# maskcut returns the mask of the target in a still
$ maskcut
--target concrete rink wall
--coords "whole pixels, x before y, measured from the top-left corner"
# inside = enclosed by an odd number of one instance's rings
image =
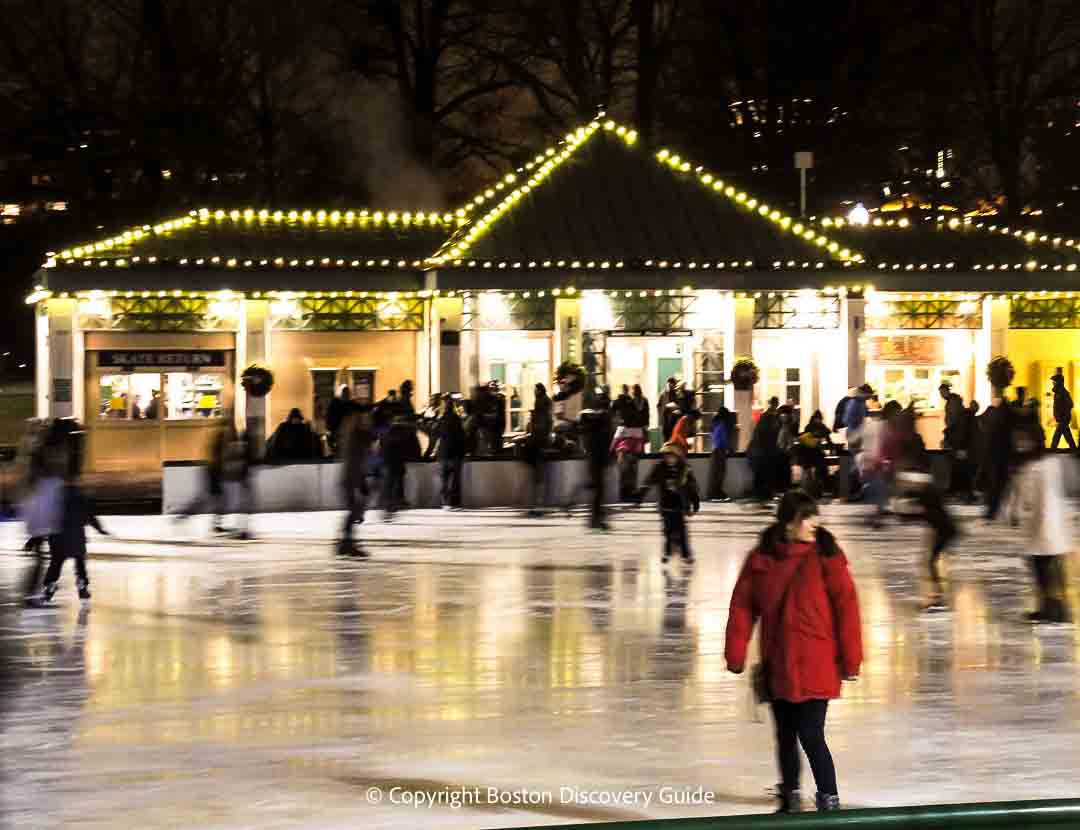
[[[345,498],[341,491],[342,464],[335,461],[256,467],[254,478],[255,511],[259,513],[281,513],[301,511],[334,511],[345,508]],[[512,507],[529,505],[531,497],[531,470],[524,463],[508,459],[471,459],[465,462],[461,477],[462,504],[466,507]],[[168,514],[183,511],[205,492],[205,466],[200,463],[179,462],[165,464],[162,473],[162,512]],[[589,500],[584,488],[588,473],[583,458],[549,462],[546,468],[546,502],[559,505]],[[433,461],[408,464],[405,480],[405,500],[413,507],[441,507],[442,482],[439,465]],[[729,459],[725,488],[730,495],[741,495],[751,490],[750,464],[743,457]],[[704,455],[689,459],[702,490],[707,487],[709,459]],[[618,495],[618,472],[612,464],[607,473],[607,501],[615,501]],[[660,458],[646,458],[637,465],[638,480],[643,482]],[[230,502],[235,494],[229,492]]]
[[[344,509],[344,500],[341,487],[343,465],[336,462],[315,462],[303,464],[257,467],[254,474],[255,512],[282,512]],[[531,497],[531,471],[524,463],[510,459],[481,459],[466,460],[462,476],[463,507],[527,507]],[[205,491],[203,464],[178,462],[164,464],[162,489],[164,514],[180,512]],[[587,477],[586,461],[582,459],[551,461],[547,466],[547,504],[554,505],[588,501],[589,495],[583,490]],[[406,500],[412,507],[435,508],[440,506],[441,481],[439,464],[434,461],[408,464],[406,479]],[[752,487],[752,475],[748,459],[741,455],[728,458],[725,489],[728,495],[739,498],[749,495]],[[1075,456],[1062,454],[1067,494],[1072,497],[1080,496],[1080,467]],[[708,485],[710,458],[705,455],[691,456],[690,463],[704,495]],[[948,483],[948,458],[936,452],[932,456],[934,479],[941,487]],[[837,471],[840,496],[846,496],[850,458],[845,455],[840,457]],[[610,466],[607,478],[607,502],[616,501],[618,494],[616,467]],[[639,462],[638,477],[642,482],[660,458],[647,456]],[[655,493],[650,493],[647,500],[655,499]]]
[[[342,486],[343,464],[335,462],[256,467],[254,474],[255,512],[283,512],[344,509]],[[463,506],[470,508],[527,506],[531,498],[531,469],[521,462],[510,459],[470,459],[465,463],[462,475]],[[163,513],[180,513],[205,492],[205,467],[200,462],[174,462],[163,466],[162,493]],[[583,502],[590,498],[584,489],[587,479],[586,461],[581,458],[548,462],[546,472],[547,504],[564,505],[572,501]],[[412,507],[435,508],[441,506],[440,464],[433,462],[407,464],[406,500]],[[748,460],[742,456],[729,458],[725,482],[726,493],[734,497],[744,496],[750,492],[752,478]],[[690,463],[704,495],[708,485],[710,458],[702,455],[691,457]],[[608,469],[606,494],[609,503],[618,497],[618,472],[614,465]],[[638,480],[643,482],[660,457],[647,457],[638,464]],[[227,488],[231,503],[237,495]],[[646,500],[653,500],[656,494],[650,493]]]

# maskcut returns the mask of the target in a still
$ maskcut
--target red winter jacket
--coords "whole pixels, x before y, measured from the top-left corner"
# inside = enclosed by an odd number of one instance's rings
[[[769,669],[769,687],[773,698],[794,702],[840,697],[841,678],[858,675],[862,660],[862,647],[860,613],[855,589],[844,554],[838,550],[830,556],[822,555],[816,543],[779,543],[773,555],[757,549],[747,557],[732,596],[727,627],[725,655],[729,670],[738,673],[744,669],[754,623],[761,618],[761,654]]]

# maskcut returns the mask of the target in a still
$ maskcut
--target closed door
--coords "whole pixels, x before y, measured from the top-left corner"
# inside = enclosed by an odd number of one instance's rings
[[[352,399],[359,404],[372,404],[375,400],[375,370],[351,370],[351,375],[350,379],[351,383]]]
[[[661,357],[657,359],[657,388],[656,390],[657,400],[664,391],[666,387],[668,378],[673,377],[678,381],[683,380],[683,358],[679,357]]]

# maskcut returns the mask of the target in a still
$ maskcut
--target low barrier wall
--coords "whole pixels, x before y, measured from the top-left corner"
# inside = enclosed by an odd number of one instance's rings
[[[254,475],[255,511],[276,512],[344,509],[344,501],[341,488],[342,464],[333,460],[300,464],[256,467]],[[524,463],[511,459],[479,459],[467,459],[462,474],[463,507],[526,507],[531,497],[531,471]],[[162,500],[164,513],[179,513],[205,491],[204,465],[196,462],[173,462],[163,465]],[[548,462],[547,469],[548,504],[558,505],[589,500],[589,495],[583,490],[587,477],[586,461],[582,458]],[[440,465],[433,461],[407,464],[405,500],[413,507],[436,508],[441,505]],[[751,494],[752,476],[749,461],[744,455],[728,458],[724,490],[730,497],[741,498]],[[1072,496],[1080,495],[1080,466],[1072,455],[1062,455],[1067,493]],[[701,453],[690,457],[690,463],[704,496],[708,486],[710,457]],[[834,466],[840,496],[846,496],[850,457],[845,454],[838,457]],[[943,487],[948,481],[948,458],[939,452],[931,456],[935,481]],[[606,495],[609,502],[618,499],[617,471],[614,465],[608,469]],[[639,481],[643,481],[660,457],[651,456],[641,459],[638,470]]]
[[[345,509],[341,484],[343,468],[342,463],[327,461],[289,465],[256,467],[253,478],[256,512],[273,512]],[[528,505],[531,497],[531,469],[521,462],[510,459],[481,459],[467,459],[462,472],[462,506],[473,508]],[[205,465],[193,462],[170,462],[163,466],[162,495],[163,513],[179,513],[206,492]],[[584,502],[590,496],[583,490],[588,476],[585,459],[550,461],[546,466],[547,504],[564,505],[572,501]],[[408,463],[405,484],[405,499],[412,507],[435,508],[441,506],[440,464],[432,462]],[[752,478],[748,461],[743,456],[729,459],[725,481],[726,492],[735,498],[750,492]],[[704,495],[708,482],[710,458],[703,455],[691,457],[690,463]],[[618,495],[618,472],[613,465],[607,472],[607,501],[614,501]],[[660,458],[642,458],[638,468],[639,481],[643,481]]]

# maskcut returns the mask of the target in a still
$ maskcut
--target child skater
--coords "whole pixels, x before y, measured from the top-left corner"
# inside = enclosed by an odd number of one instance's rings
[[[50,561],[41,591],[28,597],[27,604],[31,607],[43,607],[52,600],[64,561],[68,558],[75,559],[76,583],[79,599],[85,602],[90,599],[89,582],[86,564],[86,539],[85,526],[89,524],[102,535],[109,535],[98,520],[91,502],[83,493],[74,475],[70,475],[64,486],[61,499],[61,515],[58,531],[49,537]]]
[[[689,564],[695,562],[689,544],[686,519],[691,510],[696,513],[700,508],[700,497],[696,479],[680,447],[670,442],[661,447],[662,461],[655,466],[637,494],[639,502],[652,487],[659,487],[658,503],[663,522],[664,541],[663,564],[669,562],[674,544],[680,546],[682,559]]]

